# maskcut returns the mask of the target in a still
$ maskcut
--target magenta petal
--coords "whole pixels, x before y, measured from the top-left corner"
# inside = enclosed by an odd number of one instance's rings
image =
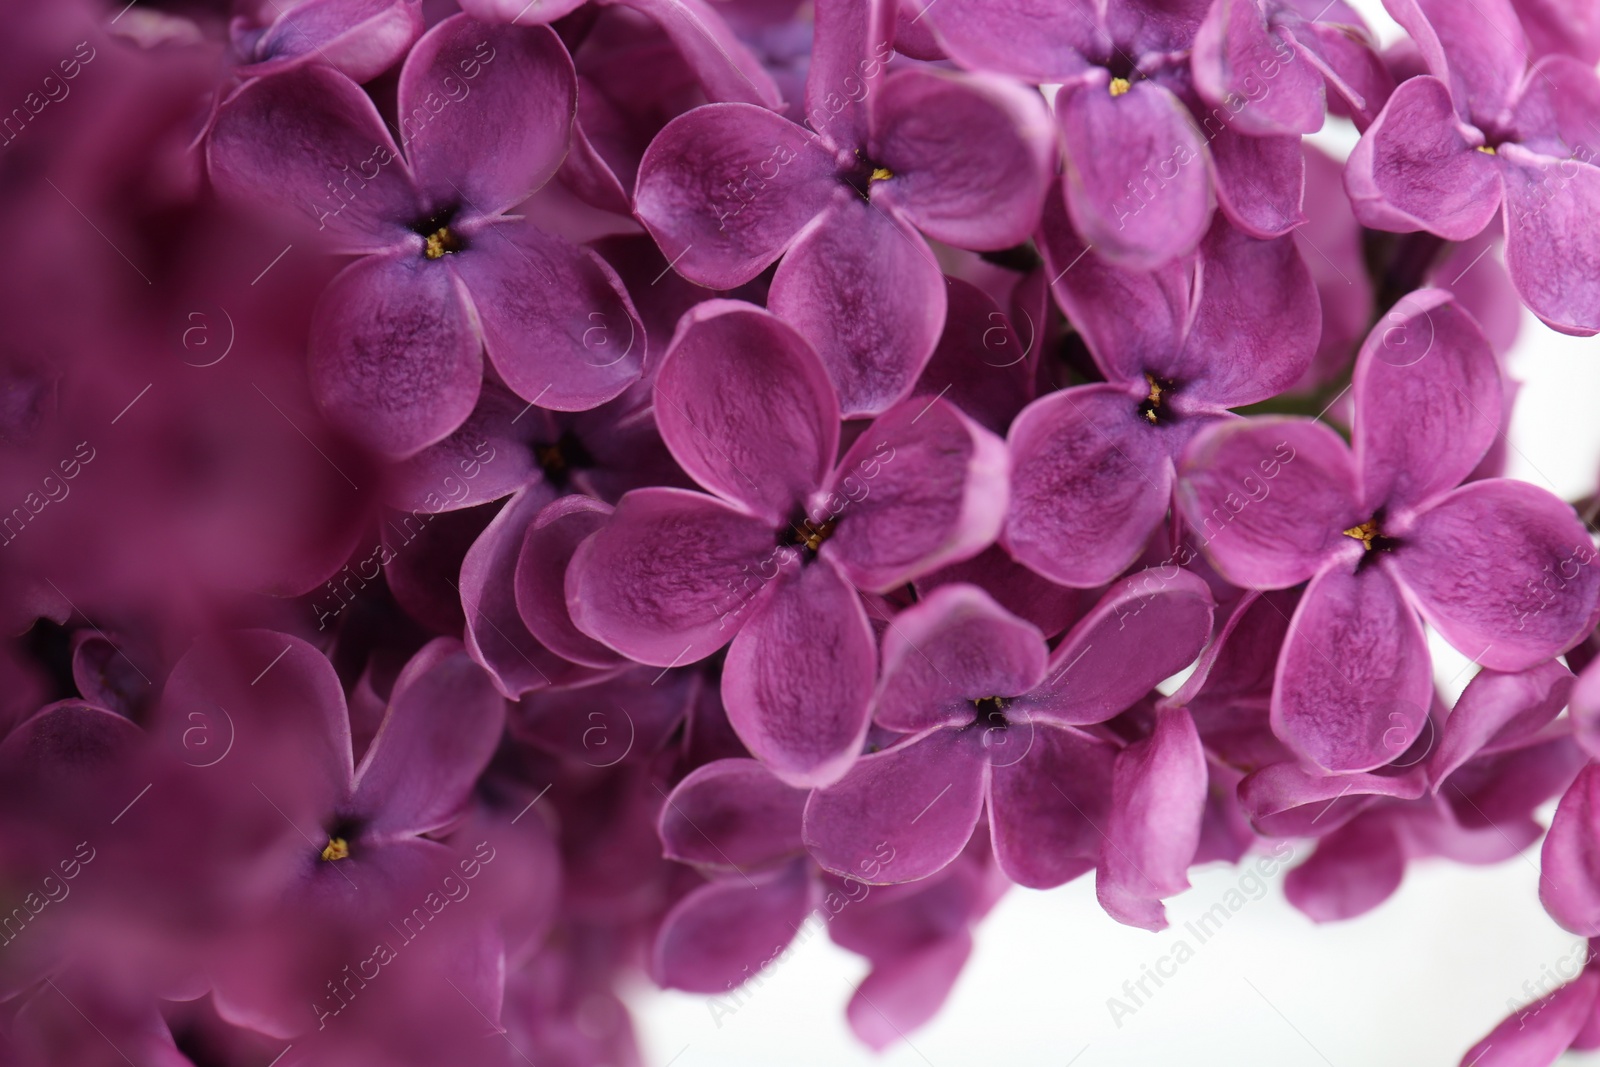
[[[392,248],[414,238],[407,227],[421,208],[411,177],[375,106],[360,88],[337,71],[318,64],[308,64],[284,73],[247,83],[220,107],[206,144],[210,178],[221,196],[258,211],[263,207],[318,223],[338,252],[366,252]]]
[[[542,0],[538,3],[530,5],[527,0],[464,0],[459,6],[474,18],[493,24],[502,23],[526,26],[551,22],[567,15],[582,5],[586,0]]]
[[[1013,882],[1032,888],[1050,888],[1072,880],[1096,865],[1104,839],[1110,804],[1115,745],[1071,729],[1040,722],[1032,728],[1023,756],[991,764],[990,826],[997,864]]]
[[[835,159],[807,130],[765,109],[748,104],[730,103],[696,107],[669,122],[654,139],[641,160],[635,194],[635,212],[675,268],[691,282],[728,290],[749,281],[779,257],[807,224],[825,210],[839,193]]]
[[[1418,519],[1386,562],[1428,620],[1452,645],[1485,666],[1504,671],[1521,670],[1566,651],[1594,627],[1600,577],[1590,536],[1570,506],[1540,487],[1510,479],[1494,479],[1466,484],[1448,495]]]
[[[493,383],[485,383],[472,413],[451,435],[393,467],[393,483],[386,489],[386,503],[395,510],[429,513],[469,508],[507,496],[530,482],[543,479],[529,443],[529,435],[518,431],[533,431],[543,413],[530,412],[528,403]]]
[[[1374,815],[1353,820],[1319,839],[1310,858],[1287,873],[1284,884],[1285,895],[1291,904],[1316,922],[1329,922],[1352,918],[1370,911],[1389,898],[1400,885],[1405,871],[1406,857],[1391,821]]]
[[[1541,853],[1540,899],[1548,913],[1564,928],[1579,935],[1589,937],[1600,935],[1600,841],[1594,831],[1600,820],[1600,764],[1591,764],[1580,773],[1559,802]]]
[[[997,71],[1034,84],[1055,81],[1082,73],[1088,66],[1083,54],[1097,50],[1103,38],[1094,18],[1082,9],[1033,2],[1029,0],[954,0],[932,4],[918,0],[924,22],[931,23],[938,41],[957,64],[967,69]]]
[[[994,299],[974,284],[949,276],[947,317],[939,342],[912,394],[912,398],[944,395],[979,424],[1001,435],[1021,409],[1032,397],[1045,322],[1030,318],[1025,330],[1019,325],[1016,329]]]
[[[447,437],[469,417],[480,391],[482,371],[481,344],[454,272],[444,265],[405,251],[359,259],[334,278],[319,300],[310,326],[310,373],[314,394],[332,419],[376,449],[392,456],[406,456]]]
[[[1228,420],[1212,424],[1190,441],[1179,461],[1178,504],[1207,557],[1228,580],[1244,588],[1283,589],[1306,580],[1329,562],[1350,552],[1356,542],[1340,533],[1371,517],[1360,513],[1354,464],[1346,445],[1328,425],[1307,419],[1265,416],[1248,420]]]
[[[1345,172],[1345,182],[1358,220],[1367,227],[1402,232],[1426,230],[1450,240],[1466,240],[1476,235],[1491,221],[1501,201],[1501,170],[1492,157],[1474,150],[1456,123],[1449,90],[1436,78],[1421,76],[1403,82],[1353,150]]]
[[[1573,159],[1558,160],[1536,155],[1510,144],[1502,146],[1507,238],[1506,255],[1508,269],[1519,294],[1531,310],[1555,330],[1584,337],[1600,331],[1600,282],[1596,281],[1595,264],[1600,261],[1600,244],[1588,222],[1600,209],[1600,167]]]
[[[646,346],[644,330],[616,273],[596,254],[518,220],[489,224],[470,233],[470,248],[452,257],[483,328],[484,346],[493,365],[512,391],[546,408],[567,411],[588,410],[616,397],[640,377]]]
[[[846,417],[879,414],[909,393],[932,354],[942,329],[946,302],[944,277],[924,239],[901,218],[853,195],[837,203],[801,235],[780,264],[772,282],[768,307],[798,330],[815,347],[838,390],[841,409]]]
[[[1395,509],[1416,507],[1459,485],[1472,471],[1500,432],[1503,385],[1498,359],[1479,326],[1444,289],[1419,290],[1403,298],[1371,332],[1361,350],[1354,375],[1355,424],[1352,437],[1366,505],[1374,510],[1386,505]]]
[[[1214,203],[1205,142],[1188,111],[1177,97],[1153,80],[1139,80],[1119,96],[1113,97],[1100,77],[1063,86],[1056,98],[1056,113],[1065,141],[1067,167],[1064,180],[1065,200],[1075,228],[1105,257],[1133,268],[1149,269],[1192,252],[1210,223]]]
[[[1526,38],[1511,0],[1475,0],[1471,19],[1463,19],[1452,0],[1384,0],[1390,15],[1408,31],[1432,74],[1451,88],[1462,120],[1491,119],[1503,113],[1512,102],[1529,58]]]
[[[1217,105],[1239,101],[1243,104],[1231,118],[1232,125],[1247,135],[1310,134],[1321,128],[1325,111],[1323,74],[1297,54],[1286,31],[1270,26],[1256,0],[1217,0],[1196,32],[1191,60],[1197,89],[1206,100]]]
[[[760,308],[739,302],[717,300],[701,303],[685,314],[659,369],[654,391],[656,418],[664,442],[681,465],[699,484],[780,525],[789,521],[824,480],[838,451],[839,411],[833,388],[813,349],[788,324]]]
[[[944,1003],[967,961],[973,946],[971,934],[962,931],[953,936],[936,941],[919,950],[878,962],[857,987],[845,1012],[854,1034],[877,1052],[906,1039],[906,1034],[932,1019]]]
[[[1188,889],[1187,870],[1196,853],[1207,799],[1208,775],[1204,751],[1188,710],[1159,708],[1153,733],[1118,753],[1113,770],[1112,805],[1096,885],[1099,902],[1118,921],[1152,930],[1164,929],[1167,923],[1160,899]]]
[[[1224,126],[1208,143],[1215,174],[1215,191],[1219,208],[1234,225],[1251,236],[1262,239],[1284,236],[1306,222],[1302,208],[1305,182],[1305,167],[1300,138],[1291,136],[1251,137]]]
[[[1335,564],[1313,579],[1297,609],[1280,656],[1271,709],[1273,732],[1305,759],[1331,772],[1366,771],[1393,761],[1407,750],[1423,728],[1432,698],[1431,662],[1420,622],[1395,583],[1382,568]]]
[[[1570,716],[1572,721],[1574,738],[1592,758],[1600,756],[1600,665],[1600,658],[1590,662],[1579,674],[1570,691]]]
[[[1239,801],[1258,831],[1276,837],[1303,837],[1329,833],[1348,822],[1371,804],[1377,796],[1413,800],[1425,795],[1427,785],[1425,776],[1418,768],[1402,775],[1379,775],[1362,773],[1329,775],[1295,760],[1268,765],[1246,776],[1239,785]]]
[[[6,787],[44,799],[90,788],[108,771],[135,759],[144,734],[131,720],[115,712],[76,700],[67,700],[45,706],[10,730],[0,742],[0,767],[6,771]],[[195,750],[192,744],[185,754]]]
[[[660,816],[659,830],[666,858],[722,871],[751,871],[771,867],[804,853],[800,833],[807,792],[782,783],[756,760],[726,758],[699,767],[679,783],[668,796]]]
[[[287,10],[275,6],[278,17],[254,45],[255,62],[238,67],[241,76],[262,76],[306,60],[318,61],[341,72],[356,83],[365,83],[384,71],[409,50],[424,28],[420,4],[412,0],[307,0]]]
[[[1550,1067],[1580,1040],[1580,1035],[1593,1029],[1593,1018],[1600,992],[1600,972],[1586,967],[1574,981],[1515,1011],[1463,1055],[1459,1067]]]
[[[515,572],[524,530],[549,500],[549,490],[539,483],[514,495],[487,526],[466,553],[461,566],[459,592],[466,623],[464,640],[471,656],[490,673],[501,694],[513,700],[528,691],[568,679],[575,668],[540,645],[525,628],[518,611],[515,596]]]
[[[637,661],[662,667],[696,662],[729,642],[745,620],[743,613],[770,592],[768,566],[776,577],[780,564],[771,525],[712,497],[679,489],[653,488],[629,492],[619,502],[610,522],[578,548],[568,568],[567,593],[572,619],[579,629]]]
[[[403,144],[425,198],[434,210],[453,204],[481,216],[494,215],[525,200],[554,174],[565,156],[576,103],[577,85],[571,60],[556,33],[547,27],[484,24],[463,13],[440,22],[418,41],[403,67],[398,90],[399,128]]]
[[[1047,637],[1053,637],[1064,631],[1079,615],[1080,591],[1049,582],[1015,561],[1004,549],[994,546],[968,560],[953,563],[917,581],[916,588],[919,597],[926,598],[932,590],[953,583],[965,583],[978,586],[1011,614],[1033,624]]]
[[[556,500],[544,507],[526,528],[515,569],[515,600],[519,616],[533,638],[558,656],[585,666],[608,667],[624,662],[614,651],[578,630],[572,622],[566,599],[565,580],[568,567],[579,543],[607,523],[613,508],[588,496],[572,495]]]
[[[757,974],[792,940],[806,915],[811,889],[803,865],[797,864],[755,880],[741,876],[712,882],[696,889],[677,903],[662,921],[652,953],[652,977],[662,986],[696,993],[725,995]]]
[[[721,687],[729,721],[749,750],[784,781],[796,786],[821,786],[838,780],[859,754],[870,720],[869,707],[877,663],[876,643],[858,592],[832,565],[814,560],[776,579],[774,591],[754,608],[729,649]]]
[[[805,86],[804,115],[806,125],[834,146],[865,146],[869,133],[869,98],[879,93],[885,65],[892,56],[896,6],[895,0],[817,0],[814,6],[814,33]]]
[[[874,705],[877,723],[902,733],[915,733],[934,726],[970,724],[976,714],[973,701],[989,697],[1010,698],[1030,692],[1043,677],[1047,650],[1039,629],[1011,615],[975,586],[956,584],[941,587],[895,617],[883,639],[882,679]]]
[[[821,552],[865,592],[885,592],[954,561],[972,557],[994,542],[1005,509],[1007,458],[1003,442],[944,400],[908,400],[873,422],[840,461],[823,492],[813,501],[810,518],[835,521],[836,528]]]
[[[1043,685],[1020,704],[1033,716],[1065,724],[1097,724],[1115,716],[1149,693],[1158,683],[1193,663],[1210,637],[1214,603],[1209,586],[1196,574],[1171,565],[1137,572],[1111,586],[1097,604],[1069,632],[1051,655]]]
[[[1089,589],[1109,581],[1132,564],[1167,511],[1172,498],[1174,431],[1145,423],[1139,416],[1140,393],[1132,387],[1108,383],[1070,388],[1043,396],[1025,408],[1013,423],[1008,439],[1012,467],[1011,500],[1001,537],[1005,548],[1020,562],[1059,584]]]
[[[872,159],[891,171],[894,177],[872,185],[873,202],[896,211],[931,238],[968,249],[1004,249],[1027,239],[1038,226],[1045,193],[1053,177],[1056,134],[1039,94],[996,76],[950,74],[931,68],[912,68],[886,80],[873,107],[875,123],[869,151]]]
[[[459,814],[501,737],[506,707],[487,674],[469,658],[459,642],[442,638],[427,644],[406,666],[397,679],[386,716],[356,772],[355,807],[370,818],[364,829],[375,837],[410,836],[441,829]]]
[[[1465,688],[1444,726],[1440,739],[1428,758],[1428,771],[1436,791],[1447,776],[1485,748],[1527,737],[1553,721],[1566,704],[1569,692],[1574,693],[1574,722],[1579,716],[1571,671],[1552,660],[1524,672],[1508,674],[1486,669],[1479,672]]]
[[[935,873],[957,858],[973,833],[982,810],[989,765],[974,735],[940,727],[889,749],[860,758],[840,782],[812,793],[805,810],[803,838],[819,865],[843,877],[876,884],[913,881]]]
[[[715,6],[702,0],[612,0],[624,4],[655,22],[692,71],[710,100],[744,102],[778,109],[783,103],[781,91],[758,57],[732,30]]]

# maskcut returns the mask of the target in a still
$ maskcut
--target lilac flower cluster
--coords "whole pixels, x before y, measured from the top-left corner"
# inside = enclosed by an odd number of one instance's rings
[[[1383,0],[1407,37],[1385,50],[1344,0],[593,0],[65,0],[8,9],[0,70],[0,199],[9,251],[0,401],[0,1062],[34,1065],[638,1065],[625,991],[638,978],[706,995],[718,1026],[818,930],[871,965],[845,1011],[860,1040],[883,1049],[934,1016],[972,953],[975,927],[1009,887],[1054,888],[1089,873],[1111,920],[1157,931],[1194,866],[1296,856],[1283,890],[1313,920],[1351,919],[1382,904],[1417,858],[1496,863],[1543,842],[1542,906],[1564,930],[1600,939],[1600,589],[1593,506],[1502,475],[1515,386],[1504,366],[1523,308],[1564,334],[1600,334],[1600,20],[1587,0]],[[1531,1067],[1600,1043],[1600,965],[1585,959],[1491,1031],[1463,1063]],[[1452,707],[1436,683],[1429,632],[1480,667]],[[1332,121],[1360,137],[1343,161],[1304,140]]]

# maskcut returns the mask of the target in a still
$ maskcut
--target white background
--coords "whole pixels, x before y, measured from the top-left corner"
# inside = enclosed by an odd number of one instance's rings
[[[1048,893],[1013,888],[976,931],[977,949],[938,1018],[880,1057],[854,1039],[843,1011],[867,964],[817,935],[775,967],[737,1012],[714,1019],[704,998],[641,988],[633,998],[647,1067],[845,1067],[873,1064],[883,1067],[1107,1067],[1111,1065],[1271,1065],[1275,1067],[1429,1067],[1451,1065],[1525,996],[1523,986],[1571,955],[1580,942],[1545,917],[1537,899],[1538,845],[1520,857],[1487,869],[1425,861],[1411,865],[1400,891],[1379,909],[1354,921],[1318,927],[1284,902],[1279,873],[1263,898],[1249,902],[1196,951],[1139,1011],[1114,1023],[1106,1001],[1143,967],[1170,953],[1184,928],[1239,884],[1240,870],[1216,864],[1192,872],[1193,889],[1167,903],[1172,928],[1157,935],[1115,924],[1095,903],[1092,874]],[[1517,402],[1508,472],[1573,500],[1595,491],[1600,455],[1600,340],[1558,336],[1529,315],[1511,361],[1511,374],[1525,383]],[[1466,660],[1435,640],[1436,672],[1452,700],[1470,676]],[[1353,0],[1386,43],[1400,33],[1375,0]],[[1353,136],[1332,130],[1317,139],[1325,148],[1347,150]],[[1571,1056],[1561,1063],[1600,1063],[1600,1056]]]

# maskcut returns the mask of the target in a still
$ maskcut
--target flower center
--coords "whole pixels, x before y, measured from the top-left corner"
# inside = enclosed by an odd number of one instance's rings
[[[567,484],[573,472],[593,466],[594,461],[582,443],[570,432],[565,432],[554,442],[532,445],[533,458],[543,471],[547,481],[559,487]]]
[[[1160,421],[1159,413],[1162,409],[1163,402],[1175,389],[1175,383],[1168,380],[1158,379],[1148,373],[1144,375],[1149,389],[1145,398],[1140,404],[1138,409],[1140,416],[1153,425]]]
[[[332,836],[320,854],[321,860],[330,862],[349,858],[350,853],[347,840],[340,836]]]
[[[1110,80],[1108,88],[1111,96],[1115,98],[1125,94],[1131,90],[1131,83],[1127,78],[1119,77],[1115,77]]]
[[[459,237],[450,230],[448,226],[441,226],[425,238],[424,256],[430,260],[437,260],[447,254],[458,252],[464,247]]]
[[[1491,145],[1486,144],[1477,146],[1476,145],[1477,151],[1490,155],[1497,155],[1497,148]]]
[[[833,520],[825,520],[819,523],[809,518],[790,524],[788,544],[803,547],[814,553],[818,552],[821,546],[834,532],[837,523]]]
[[[865,156],[861,149],[856,149],[854,162],[844,167],[839,174],[840,179],[864,198],[868,197],[870,186],[876,182],[887,181],[896,176],[892,170]]]
[[[1341,531],[1343,535],[1361,542],[1364,552],[1363,561],[1372,558],[1368,553],[1388,551],[1397,547],[1401,542],[1382,533],[1381,514],[1359,525]]]
[[[977,724],[989,729],[1003,729],[1010,725],[1003,712],[1008,702],[1006,698],[995,696],[989,696],[971,700],[977,712]]]

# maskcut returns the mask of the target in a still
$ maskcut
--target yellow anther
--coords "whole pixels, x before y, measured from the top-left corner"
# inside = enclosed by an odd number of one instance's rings
[[[323,861],[334,861],[348,858],[350,854],[347,841],[340,837],[331,837],[327,844],[321,852],[320,857]]]
[[[1131,88],[1131,83],[1127,78],[1116,77],[1111,79],[1109,86],[1109,92],[1112,97],[1118,97],[1128,92]]]

